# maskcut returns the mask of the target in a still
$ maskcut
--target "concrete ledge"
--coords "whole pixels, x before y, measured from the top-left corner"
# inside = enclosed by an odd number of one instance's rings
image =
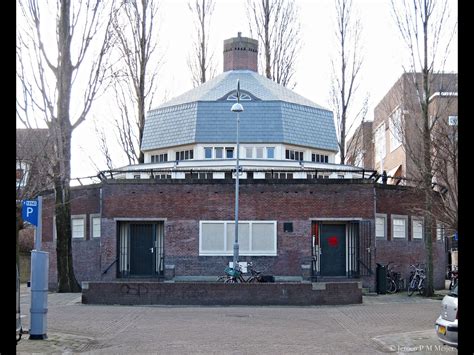
[[[87,304],[153,305],[298,305],[302,306],[315,305],[333,305],[362,303],[362,290],[357,282],[328,282],[315,287],[319,283],[265,283],[235,284],[192,282],[177,282],[173,283],[138,281],[116,281],[110,282],[90,281],[87,288],[82,290],[82,303]]]

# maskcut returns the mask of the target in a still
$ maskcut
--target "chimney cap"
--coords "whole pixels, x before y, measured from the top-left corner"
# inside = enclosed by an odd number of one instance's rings
[[[242,32],[238,32],[238,37],[241,37]]]

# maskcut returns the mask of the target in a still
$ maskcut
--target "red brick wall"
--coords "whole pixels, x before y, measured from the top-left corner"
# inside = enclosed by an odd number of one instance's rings
[[[102,215],[100,240],[87,240],[73,241],[73,254],[76,275],[79,281],[88,280],[116,280],[117,265],[113,264],[117,256],[117,219],[164,219],[165,233],[165,265],[175,265],[175,276],[192,275],[220,275],[232,256],[199,256],[199,220],[234,220],[235,184],[233,180],[215,180],[211,182],[195,180],[178,180],[165,181],[133,180],[121,181],[117,180],[104,183],[102,187]],[[253,261],[257,268],[265,273],[280,276],[302,276],[301,265],[310,265],[311,255],[311,218],[335,218],[344,219],[359,218],[373,221],[375,212],[388,214],[388,224],[392,213],[411,216],[411,209],[421,201],[413,188],[376,185],[376,189],[370,182],[358,183],[354,181],[329,179],[321,181],[302,180],[272,181],[241,180],[239,207],[239,220],[277,220],[277,256],[240,257],[240,261]],[[375,241],[375,261],[383,263],[393,261],[406,270],[409,263],[424,261],[423,243],[409,240],[393,241]],[[72,204],[73,214],[87,214],[88,231],[89,215],[100,211],[99,188],[84,187],[74,190]],[[435,279],[439,288],[444,270],[445,261],[442,243],[435,243],[435,258],[436,262]],[[43,236],[52,235],[52,207],[43,214]],[[293,222],[293,233],[283,232],[283,222]],[[50,282],[55,280],[55,260],[51,264]],[[54,242],[47,245],[51,252],[50,261],[55,253],[52,249]],[[45,206],[52,206],[52,200],[45,198]],[[106,274],[102,274],[109,265],[113,265]],[[371,279],[364,280],[364,284],[371,284]]]
[[[393,262],[397,265],[394,269],[402,274],[405,279],[410,275],[410,264],[426,263],[426,250],[424,240],[412,240],[412,216],[421,216],[420,208],[422,207],[423,199],[422,194],[415,188],[376,185],[377,204],[376,209],[376,213],[382,213],[387,215],[387,240],[376,239],[376,262],[384,265],[389,262]],[[434,280],[434,284],[435,288],[444,288],[444,282],[446,262],[446,256],[444,248],[444,242],[433,240]],[[396,240],[392,240],[391,226],[393,214],[408,216],[408,235],[406,239]]]

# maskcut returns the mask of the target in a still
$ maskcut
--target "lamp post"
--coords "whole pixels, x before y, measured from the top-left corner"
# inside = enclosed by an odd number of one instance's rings
[[[235,270],[239,270],[238,258],[239,254],[238,231],[238,220],[239,198],[239,175],[240,171],[239,160],[239,152],[240,148],[239,143],[239,123],[240,119],[238,114],[243,111],[243,107],[240,103],[240,83],[237,79],[237,102],[232,106],[231,111],[237,113],[237,127],[236,150],[236,172],[235,197],[235,236],[233,248],[233,267]]]

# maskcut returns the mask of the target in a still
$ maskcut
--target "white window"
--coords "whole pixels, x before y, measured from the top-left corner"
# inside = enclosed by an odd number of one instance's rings
[[[269,147],[265,148],[267,149],[267,158],[270,159],[274,159],[274,152],[275,148],[273,147]]]
[[[384,214],[377,214],[376,217],[376,238],[381,238],[386,239],[386,215]]]
[[[412,218],[412,239],[423,239],[423,220],[420,218],[414,218],[416,217]]]
[[[256,158],[259,159],[263,159],[263,147],[257,147],[256,150]]]
[[[206,147],[204,148],[205,154],[205,159],[211,159],[212,157],[212,147]]]
[[[392,239],[401,239],[406,238],[407,232],[407,217],[403,216],[396,216],[392,215]]]
[[[245,150],[246,154],[246,158],[252,158],[253,156],[253,148],[251,147],[246,147]]]
[[[234,156],[234,148],[232,147],[226,147],[226,158],[228,159],[232,159]]]
[[[385,125],[383,122],[377,129],[375,132],[375,161],[377,162],[381,161],[381,159],[385,157],[386,153],[385,144]]]
[[[85,220],[84,216],[72,216],[71,218],[72,238],[80,238],[85,239]]]
[[[90,231],[91,239],[93,238],[97,238],[101,236],[101,220],[100,215],[91,215],[90,218]]]
[[[215,158],[218,159],[222,159],[223,157],[223,148],[221,147],[216,147],[215,150]]]
[[[277,256],[277,244],[276,221],[239,221],[238,239],[240,255],[252,255]],[[235,221],[200,221],[199,251],[199,255],[233,255],[233,247],[235,235]]]
[[[439,222],[437,222],[436,225],[436,239],[439,241],[444,240],[445,234],[445,229],[443,224]]]
[[[390,117],[389,120],[390,142],[390,151],[392,152],[402,144],[402,130],[401,109],[397,108]]]

